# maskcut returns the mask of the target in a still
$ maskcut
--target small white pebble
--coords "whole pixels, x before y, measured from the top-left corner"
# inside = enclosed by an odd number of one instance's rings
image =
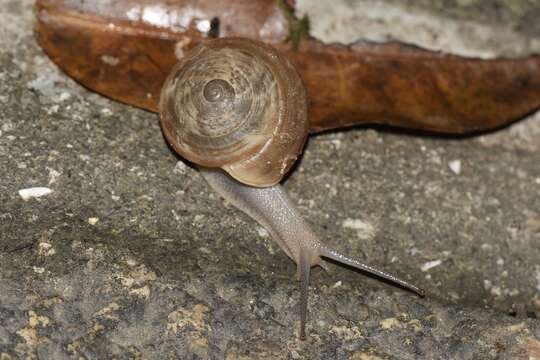
[[[486,279],[483,282],[484,288],[487,292],[492,286],[492,282],[490,280]]]
[[[212,252],[206,247],[199,247],[198,250],[202,253],[206,254],[210,254]]]
[[[266,229],[262,227],[258,227],[257,229],[257,233],[258,233],[260,237],[264,237],[265,238],[269,236],[269,235]]]
[[[39,248],[44,249],[42,250],[47,250],[51,248],[53,246],[49,243],[45,242],[40,242],[39,244]]]
[[[359,219],[354,219],[348,218],[343,221],[342,225],[344,228],[348,228],[358,230],[365,230],[373,228],[370,224],[363,221]]]
[[[137,261],[133,259],[130,259],[126,260],[127,265],[132,266],[133,266],[137,265]]]
[[[62,101],[68,100],[71,96],[72,95],[67,92],[62,92],[59,97],[59,100]]]
[[[403,323],[396,318],[388,318],[380,321],[379,324],[380,325],[382,329],[388,330],[391,329],[401,328],[403,327]]]
[[[201,214],[197,214],[197,216],[196,214],[193,220],[194,223],[200,223],[204,221],[205,220],[205,216]]]
[[[173,173],[180,174],[185,174],[187,170],[187,168],[186,164],[182,161],[177,161],[177,162],[173,169]]]
[[[33,271],[36,273],[40,274],[44,273],[45,269],[43,267],[39,267],[33,266]]]
[[[452,172],[453,172],[457,175],[460,175],[461,171],[461,160],[453,160],[448,163],[448,165]]]
[[[90,225],[94,225],[97,224],[98,220],[99,222],[99,218],[95,217],[90,217],[89,219],[88,217],[88,222]]]
[[[150,295],[150,289],[147,285],[145,286],[141,287],[143,288],[132,289],[129,293],[136,296],[140,298],[147,299]]]
[[[442,260],[433,260],[435,261],[431,261],[424,263],[421,267],[421,271],[425,272],[429,270],[442,264]]]
[[[114,195],[111,196],[112,200],[116,201],[120,200],[120,196]]]
[[[332,289],[337,288],[341,286],[342,286],[342,281],[340,281],[342,280],[338,281],[331,286]]]
[[[48,184],[50,185],[56,182],[59,176],[60,178],[61,173],[57,171],[56,170],[51,168],[47,168],[49,172],[49,180]]]
[[[22,199],[26,201],[32,198],[37,198],[48,195],[49,194],[53,192],[50,188],[42,187],[34,187],[32,188],[28,188],[19,190],[18,192]]]
[[[500,297],[502,294],[501,288],[498,286],[493,286],[490,290],[491,295],[498,297]]]
[[[39,252],[40,255],[45,256],[51,256],[55,254],[56,252],[56,250],[51,246],[53,245],[47,242],[40,242],[38,246]]]
[[[171,211],[171,212],[173,215],[176,221],[180,221],[180,217],[179,216],[173,208]]]
[[[500,266],[504,265],[504,259],[502,258],[498,258],[496,263],[498,263],[496,264]]]
[[[353,229],[357,231],[357,236],[362,239],[371,239],[375,237],[377,230],[374,225],[368,222],[364,221],[360,219],[354,219],[348,218],[343,221],[342,226],[345,228]]]
[[[66,143],[66,147],[70,149],[73,148],[73,145],[72,145],[68,143],[67,145]]]
[[[59,105],[54,105],[52,106],[45,111],[49,114],[49,115],[57,113],[59,109]]]
[[[27,168],[27,164],[23,162],[21,162],[17,164],[17,168],[20,169],[25,169]]]
[[[334,139],[329,142],[334,146],[336,150],[339,150],[341,147],[341,140],[337,139]]]
[[[484,251],[490,251],[494,248],[493,247],[492,245],[487,243],[483,243],[481,246],[481,250]]]
[[[535,181],[536,184],[540,184],[540,178],[536,178]]]
[[[0,127],[2,131],[8,132],[9,131],[13,130],[14,127],[12,123],[8,122],[5,123],[1,125],[3,126]]]
[[[105,116],[110,116],[114,113],[108,108],[104,108],[99,112]]]

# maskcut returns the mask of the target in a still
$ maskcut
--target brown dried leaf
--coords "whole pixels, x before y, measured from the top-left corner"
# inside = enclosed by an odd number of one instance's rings
[[[310,100],[310,131],[316,132],[366,123],[376,123],[438,132],[463,133],[497,128],[525,116],[540,106],[540,58],[480,60],[442,54],[394,43],[376,45],[363,43],[352,47],[325,45],[311,39],[303,41],[297,51],[291,51],[289,44],[284,43],[289,31],[289,25],[282,9],[272,0],[235,1],[231,0],[179,0],[174,2],[165,0],[130,0],[91,2],[79,0],[38,0],[36,33],[40,44],[58,66],[86,87],[119,101],[156,112],[160,89],[168,72],[183,53],[209,38],[208,24],[211,19],[219,18],[219,36],[244,36],[270,43],[286,54],[296,65],[306,85]]]

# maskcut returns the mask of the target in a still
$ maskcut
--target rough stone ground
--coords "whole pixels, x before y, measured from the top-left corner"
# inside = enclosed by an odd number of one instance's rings
[[[429,291],[424,299],[340,267],[331,266],[328,274],[318,268],[313,272],[310,301],[309,340],[300,343],[296,338],[298,293],[294,265],[250,219],[221,200],[193,169],[181,162],[164,143],[155,116],[91,94],[58,72],[37,46],[32,36],[32,1],[0,0],[0,358],[53,358],[312,359],[540,359],[540,116],[534,116],[499,132],[478,137],[456,139],[363,128],[320,135],[310,139],[303,159],[284,185],[319,234],[330,245],[411,280]],[[17,190],[36,186],[50,187],[52,194],[23,202]]]

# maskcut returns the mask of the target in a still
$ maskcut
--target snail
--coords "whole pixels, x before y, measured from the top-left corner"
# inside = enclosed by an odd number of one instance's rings
[[[154,112],[158,111],[159,94],[166,77],[177,61],[201,43],[206,44],[212,36],[238,36],[249,37],[270,44],[294,64],[300,74],[309,94],[309,133],[315,133],[363,124],[380,124],[437,133],[458,134],[474,134],[503,127],[540,108],[540,55],[513,59],[503,58],[486,60],[462,57],[393,42],[379,44],[363,42],[348,45],[324,44],[311,37],[303,38],[294,52],[285,40],[293,31],[277,2],[266,0],[238,1],[191,0],[165,1],[102,0],[99,5],[83,0],[36,0],[36,34],[39,44],[60,69],[87,88],[118,101]],[[331,258],[300,216],[278,183],[303,148],[300,140],[297,145],[289,144],[289,156],[277,160],[269,156],[272,166],[264,166],[257,154],[264,146],[252,146],[250,156],[243,163],[238,157],[229,162],[213,161],[199,165],[202,174],[212,186],[231,202],[266,227],[288,256],[300,265],[311,262],[299,257],[300,252],[316,248],[309,254],[313,263],[325,257]],[[301,333],[305,334],[309,265],[303,265],[302,304]],[[211,99],[221,96],[217,89],[228,86],[219,81],[208,87],[207,95]],[[167,138],[174,148],[175,137],[163,126]],[[401,282],[404,287],[421,294],[417,287]],[[208,19],[209,31],[201,31],[199,26]],[[219,29],[213,29],[212,20],[219,20]],[[336,254],[344,262],[355,262]],[[266,133],[250,133],[260,138]],[[289,218],[284,219],[278,217],[285,212]]]
[[[162,131],[167,141],[178,154],[197,165],[202,175],[212,188],[224,198],[262,225],[280,247],[297,265],[297,275],[300,282],[300,339],[305,339],[307,315],[308,289],[311,267],[319,265],[322,259],[330,259],[387,280],[423,296],[423,290],[395,276],[348,257],[322,243],[302,217],[279,183],[302,151],[308,134],[307,99],[302,80],[289,60],[269,45],[243,38],[219,38],[200,45],[187,54],[173,68],[162,88],[159,106]]]

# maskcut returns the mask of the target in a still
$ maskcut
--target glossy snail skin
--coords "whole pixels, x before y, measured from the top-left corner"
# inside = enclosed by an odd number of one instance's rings
[[[422,290],[394,276],[345,256],[323,244],[302,217],[278,182],[289,169],[303,147],[307,133],[307,116],[305,92],[300,79],[292,66],[271,47],[246,39],[232,38],[228,39],[218,39],[196,48],[176,66],[166,82],[160,102],[160,109],[162,129],[167,140],[178,153],[198,165],[202,175],[214,190],[265,228],[280,247],[297,265],[297,274],[301,284],[299,337],[304,340],[307,315],[308,287],[311,267],[319,264],[322,258],[330,259],[389,280],[422,296]]]

